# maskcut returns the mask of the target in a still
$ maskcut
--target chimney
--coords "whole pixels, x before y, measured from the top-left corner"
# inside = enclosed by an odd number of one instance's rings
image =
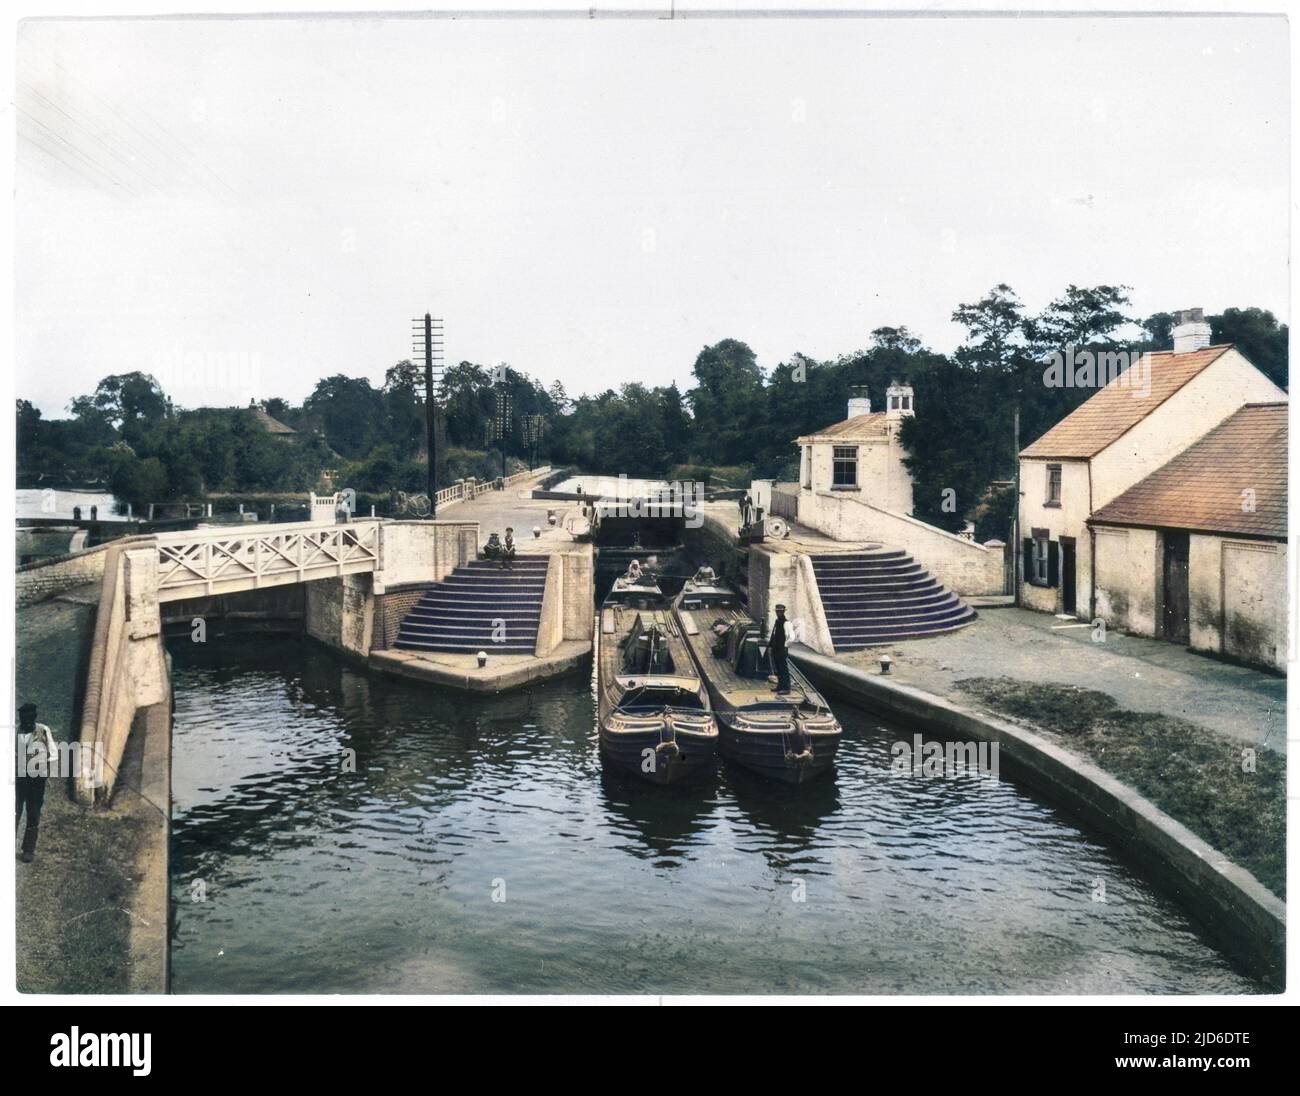
[[[1175,322],[1171,332],[1174,354],[1181,354],[1204,348],[1211,344],[1212,333],[1209,323],[1205,322],[1202,308],[1196,308],[1179,311],[1175,315]]]
[[[897,419],[914,415],[914,395],[912,386],[893,380],[888,387],[886,395],[886,414],[889,419]]]
[[[866,386],[850,387],[850,395],[847,407],[847,419],[871,413],[871,405]]]

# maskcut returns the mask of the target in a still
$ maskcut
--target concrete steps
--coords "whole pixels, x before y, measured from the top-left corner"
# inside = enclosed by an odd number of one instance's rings
[[[517,557],[511,570],[502,570],[496,562],[480,560],[455,569],[449,576],[427,590],[402,620],[396,642],[398,650],[474,653],[482,650],[492,654],[533,654],[535,649],[548,563],[547,557]]]
[[[834,650],[843,652],[947,633],[964,626],[976,618],[976,612],[943,586],[901,549],[878,552],[811,556]]]

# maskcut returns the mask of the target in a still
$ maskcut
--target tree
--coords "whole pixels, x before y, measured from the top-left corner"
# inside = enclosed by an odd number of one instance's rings
[[[1241,308],[1229,307],[1220,314],[1205,317],[1211,328],[1211,339],[1214,344],[1231,344],[1267,376],[1282,388],[1289,388],[1288,325],[1280,324],[1271,311],[1253,307]],[[1147,336],[1139,345],[1142,350],[1168,351],[1172,346],[1172,332],[1176,319],[1174,313],[1156,312],[1140,322]]]
[[[100,416],[118,431],[137,424],[151,424],[160,421],[167,414],[167,400],[156,380],[150,375],[136,371],[125,374],[112,375],[101,380],[94,394],[88,397],[77,397],[72,401],[71,408],[77,417],[95,415]]]
[[[914,354],[922,349],[921,339],[916,338],[905,326],[895,327],[878,327],[871,332],[872,344],[874,348],[880,350],[896,351],[906,354]]]
[[[697,384],[686,394],[692,409],[696,430],[695,447],[700,458],[723,465],[747,462],[757,429],[763,421],[763,374],[750,347],[736,339],[725,339],[714,345],[703,347],[692,368]]]
[[[557,378],[547,391],[548,396],[555,414],[566,414],[570,409],[573,401],[568,396],[564,385]]]
[[[979,301],[958,305],[951,319],[967,329],[966,339],[955,355],[957,362],[965,368],[1010,372],[1024,355],[1026,344],[1024,307],[1010,286],[1000,282]]]
[[[380,433],[384,443],[392,446],[398,459],[408,459],[422,453],[427,444],[427,423],[425,413],[425,381],[423,368],[407,359],[388,368],[382,389],[384,417]]]
[[[657,389],[660,407],[660,429],[668,462],[675,465],[686,462],[689,458],[691,420],[686,410],[681,392],[674,381],[666,388]]]
[[[1064,349],[1067,345],[1093,348],[1117,346],[1116,331],[1135,322],[1124,310],[1130,305],[1129,287],[1103,285],[1092,287],[1080,287],[1070,283],[1063,295],[1052,301],[1042,313],[1027,324],[1031,341],[1040,352],[1034,356],[1042,357],[1043,353]]]
[[[142,509],[151,502],[166,501],[168,497],[168,480],[165,466],[158,458],[152,457],[142,460],[128,450],[116,458],[110,481],[112,493],[118,498],[129,502],[138,509]]]
[[[1243,309],[1228,308],[1221,314],[1208,317],[1214,343],[1230,343],[1279,387],[1289,388],[1288,326],[1279,323],[1271,311],[1252,307]]]
[[[367,378],[349,378],[339,373],[320,380],[304,403],[305,412],[319,421],[329,446],[344,457],[355,459],[364,456],[382,436],[384,405],[382,394],[371,387]]]

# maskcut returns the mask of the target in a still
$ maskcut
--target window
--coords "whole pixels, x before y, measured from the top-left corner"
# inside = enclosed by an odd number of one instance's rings
[[[912,396],[906,395],[901,398],[903,410],[912,410]]]
[[[804,453],[804,468],[803,489],[812,489],[813,464],[813,450],[812,446],[805,446],[803,451]]]
[[[1031,560],[1032,570],[1032,582],[1037,585],[1044,586],[1048,585],[1049,540],[1046,533],[1033,537],[1033,552]]]
[[[900,408],[900,397],[896,396],[889,396],[889,409],[896,410]]]
[[[856,487],[858,482],[857,475],[858,451],[857,446],[834,446],[833,451],[833,477],[832,486],[842,488]]]
[[[1056,587],[1059,582],[1059,544],[1050,540],[1050,532],[1045,529],[1033,529],[1031,537],[1023,540],[1025,581],[1034,586],[1047,587]]]
[[[1047,466],[1047,491],[1046,504],[1059,506],[1061,501],[1062,466],[1057,464]]]

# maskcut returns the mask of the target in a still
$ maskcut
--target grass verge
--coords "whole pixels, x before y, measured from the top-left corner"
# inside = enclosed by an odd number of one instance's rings
[[[992,710],[1031,725],[1131,787],[1252,874],[1279,897],[1285,898],[1286,798],[1285,757],[1264,747],[1248,753],[1249,748],[1187,721],[1165,715],[1124,710],[1107,693],[1064,685],[1030,683],[1004,678],[972,678],[956,681],[957,687]]]

